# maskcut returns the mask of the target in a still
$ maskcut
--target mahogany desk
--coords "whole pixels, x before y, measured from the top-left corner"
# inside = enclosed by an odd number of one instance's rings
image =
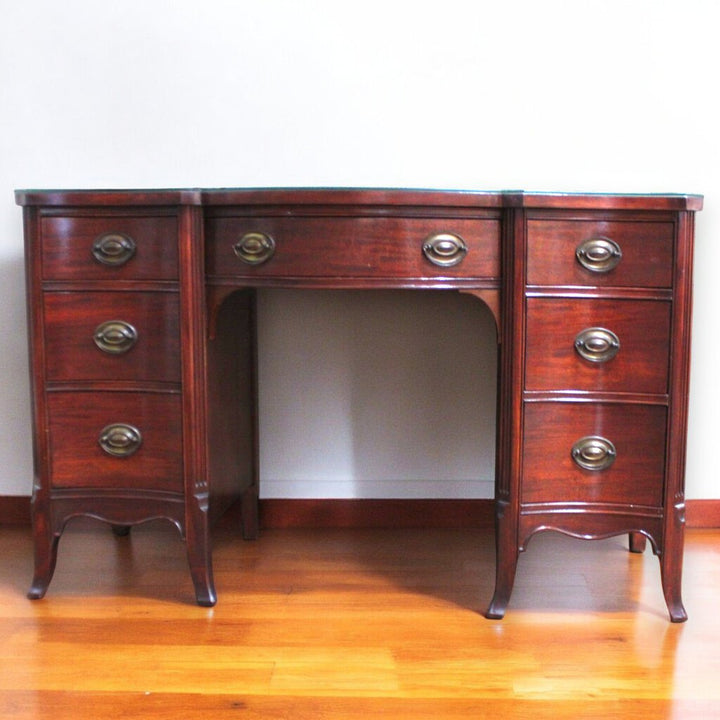
[[[499,354],[496,475],[497,586],[486,617],[502,618],[511,594],[518,556],[534,533],[550,529],[587,539],[629,534],[631,550],[640,551],[648,538],[660,560],[665,598],[673,622],[687,619],[681,597],[684,512],[684,472],[688,385],[694,213],[702,208],[702,197],[686,195],[588,195],[396,190],[195,190],[17,191],[16,200],[24,209],[36,472],[33,491],[35,574],[29,597],[43,597],[53,574],[59,538],[68,519],[83,514],[107,521],[120,533],[147,519],[166,518],[177,526],[185,541],[198,604],[215,604],[208,526],[234,501],[241,497],[245,537],[256,536],[258,487],[256,402],[255,297],[256,288],[408,288],[469,293],[488,305],[496,320]]]

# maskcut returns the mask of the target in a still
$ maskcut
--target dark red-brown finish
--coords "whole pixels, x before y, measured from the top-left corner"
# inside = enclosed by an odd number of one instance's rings
[[[551,297],[534,297],[527,300],[526,387],[529,391],[558,390],[558,377],[562,377],[563,391],[605,391],[665,394],[668,386],[670,325],[671,302],[603,298],[587,301],[577,298]],[[576,338],[584,331],[593,328],[607,329],[614,333],[620,342],[617,354],[609,360],[599,361],[582,357],[576,349]]]
[[[182,493],[182,462],[181,399],[179,394],[144,392],[90,392],[71,390],[50,392],[47,401],[48,425],[52,441],[50,455],[51,464],[50,483],[52,488],[92,488],[114,490],[141,489],[151,491]],[[117,458],[107,454],[100,446],[99,439],[102,429],[114,423],[126,423],[138,428],[142,435],[142,444],[138,450],[127,457]]]
[[[347,188],[343,189],[99,190],[17,191],[16,200],[24,207],[36,478],[33,491],[35,573],[29,597],[43,597],[52,578],[59,538],[68,519],[85,514],[111,523],[119,533],[137,523],[161,517],[176,525],[184,537],[198,604],[215,604],[209,527],[233,501],[241,498],[244,537],[257,536],[258,456],[256,320],[255,291],[263,287],[336,288],[406,288],[468,292],[490,306],[498,326],[499,372],[496,475],[497,587],[486,616],[501,619],[509,603],[518,557],[536,532],[553,530],[588,539],[628,533],[631,551],[641,551],[647,538],[660,559],[663,589],[672,621],[684,621],[681,586],[694,211],[702,209],[701,196],[541,194]],[[611,331],[620,343],[614,356],[594,362],[578,353],[578,336],[595,328]],[[118,422],[138,429],[143,439],[125,456],[108,453],[97,440],[103,429]],[[107,321],[121,321],[134,327],[132,346],[115,354],[99,348],[92,335]],[[573,446],[584,438],[599,438],[613,450],[607,466],[584,468],[572,457]],[[234,247],[247,232],[271,236],[275,252],[257,265],[242,261]],[[436,234],[443,234],[439,254],[448,252],[447,233],[465,245],[457,263],[434,264],[422,248]],[[590,255],[615,247],[612,267],[588,270],[578,258],[578,248],[601,239]],[[132,250],[116,264],[114,254],[129,238]],[[100,261],[92,249],[110,235]],[[590,332],[590,344],[603,345],[605,335]]]
[[[369,277],[458,277],[499,278],[500,219],[470,220],[463,218],[394,218],[355,217],[345,218],[311,217],[252,217],[213,217],[207,224],[208,251],[207,272],[210,277],[311,277],[315,276],[364,278]],[[462,238],[468,246],[468,255],[461,264],[451,267],[440,267],[430,264],[420,251],[426,239],[439,232],[452,233]],[[277,249],[272,261],[252,268],[239,261],[232,248],[245,233],[251,231],[267,233],[275,240]]]
[[[595,287],[624,287],[635,288],[652,287],[669,288],[672,282],[672,264],[675,229],[674,223],[665,218],[645,221],[619,219],[623,214],[603,213],[601,218],[584,213],[565,213],[546,216],[533,212],[527,220],[528,252],[527,279],[528,285],[573,285]],[[606,238],[618,243],[622,250],[622,260],[615,269],[605,274],[590,274],[576,261],[575,252],[581,241],[594,237]]]
[[[525,404],[522,504],[550,503],[579,504],[610,504],[625,506],[630,494],[634,505],[662,508],[663,488],[658,479],[664,477],[664,454],[667,408],[657,405],[627,405],[620,403],[586,402],[530,402]],[[600,436],[611,440],[618,454],[612,465],[604,471],[582,469],[572,460],[571,449],[576,441],[587,436]]]
[[[84,292],[45,292],[45,339],[47,350],[47,381],[123,380],[152,381],[180,384],[180,350],[179,301],[178,292],[133,292],[105,290]],[[133,328],[137,339],[125,352],[116,353],[98,346],[94,339],[97,328],[111,321],[122,321]]]
[[[41,221],[42,253],[42,276],[44,280],[79,281],[93,280],[116,283],[121,280],[178,280],[177,218],[167,210],[161,215],[149,215],[147,209],[133,210],[131,215],[126,211],[96,212],[88,216],[86,212],[74,208],[56,213],[46,209]],[[113,267],[101,264],[95,260],[90,249],[96,238],[105,232],[122,233],[134,239],[137,245],[136,253],[125,265]]]

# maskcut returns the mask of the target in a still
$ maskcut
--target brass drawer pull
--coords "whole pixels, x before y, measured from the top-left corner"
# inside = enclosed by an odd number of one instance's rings
[[[100,446],[104,452],[114,457],[122,458],[126,458],[134,454],[140,447],[142,443],[142,436],[139,429],[129,424],[121,423],[116,423],[107,426],[101,431],[98,440]]]
[[[138,339],[138,333],[134,326],[122,320],[112,320],[100,324],[95,330],[93,339],[97,347],[102,351],[108,354],[118,355],[128,352],[136,343]]]
[[[135,256],[136,248],[136,243],[130,236],[123,233],[114,232],[110,232],[99,235],[94,242],[92,248],[93,257],[102,264],[110,266],[122,266]]]
[[[233,250],[236,256],[242,261],[253,266],[262,264],[271,258],[275,251],[275,241],[270,235],[259,232],[248,232],[242,236],[238,242],[233,246]]]
[[[593,237],[582,242],[576,249],[576,257],[579,263],[586,269],[595,273],[606,273],[611,271],[618,265],[622,258],[622,251],[619,245],[614,241],[605,237]]]
[[[422,250],[426,258],[435,265],[442,267],[450,267],[459,264],[463,259],[467,253],[468,249],[464,240],[458,235],[450,233],[437,233],[427,238],[423,244]]]
[[[580,332],[576,337],[574,343],[574,348],[579,355],[586,360],[596,363],[603,363],[608,361],[616,356],[620,348],[620,342],[618,336],[610,330],[600,327],[589,327]]]
[[[609,440],[600,436],[587,436],[578,440],[573,446],[571,452],[571,457],[578,466],[583,469],[593,471],[601,471],[607,469],[614,463],[617,454],[614,444]]]

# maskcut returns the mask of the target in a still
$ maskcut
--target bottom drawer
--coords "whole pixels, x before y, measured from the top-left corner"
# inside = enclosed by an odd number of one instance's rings
[[[540,402],[526,404],[524,422],[525,430],[521,503],[589,503],[634,504],[658,507],[663,505],[665,458],[666,408],[661,406],[590,403]]]
[[[181,402],[180,395],[131,392],[55,392],[48,395],[49,446],[51,487],[58,488],[140,489],[179,492],[183,492]]]

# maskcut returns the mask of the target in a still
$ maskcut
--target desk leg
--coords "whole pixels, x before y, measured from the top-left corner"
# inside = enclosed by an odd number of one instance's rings
[[[206,607],[211,607],[215,605],[217,600],[213,576],[211,548],[207,507],[207,498],[196,498],[192,500],[194,506],[189,513],[185,537],[189,566],[198,605]]]
[[[637,532],[630,532],[629,535],[629,546],[630,552],[640,554],[644,552],[646,548],[646,544],[647,538],[643,533]]]
[[[34,573],[31,587],[26,596],[30,599],[42,599],[46,593],[53,576],[56,564],[59,535],[54,533],[47,514],[41,516],[37,513],[33,519],[34,549]]]
[[[505,614],[513,588],[519,553],[516,525],[508,515],[508,502],[496,500],[496,576],[495,591],[490,605],[484,616],[489,619],[502,619]]]
[[[677,623],[687,621],[687,614],[682,601],[681,582],[683,559],[684,531],[684,505],[672,507],[666,522],[662,550],[660,554],[661,576],[663,591],[671,621]]]
[[[671,621],[675,623],[685,622],[688,617],[682,601],[680,580],[681,570],[677,565],[682,563],[682,551],[678,552],[676,558],[674,553],[666,551],[661,559],[661,574],[663,590]]]

